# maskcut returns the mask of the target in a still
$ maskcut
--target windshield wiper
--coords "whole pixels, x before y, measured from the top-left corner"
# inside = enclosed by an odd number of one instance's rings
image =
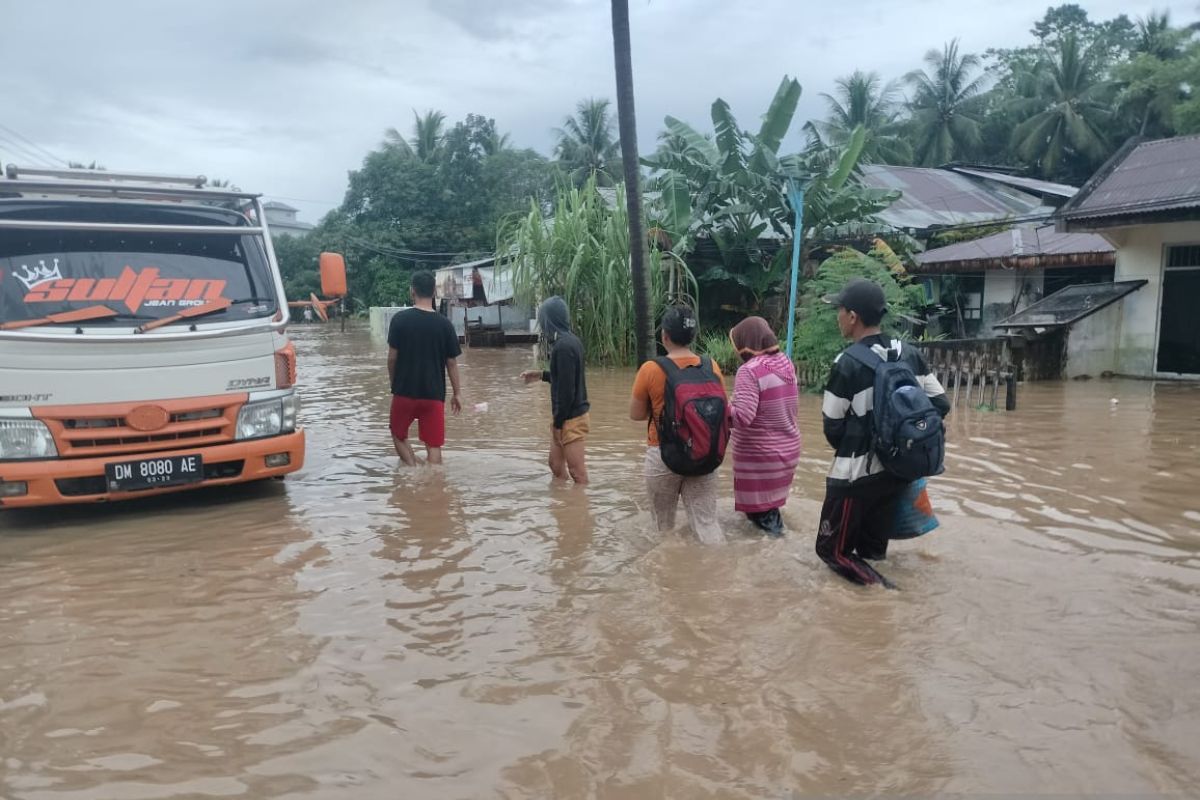
[[[0,330],[14,330],[50,324],[65,324],[115,318],[122,316],[120,313],[104,305],[97,305],[80,309],[52,314],[38,318],[11,321],[0,324]]]
[[[186,309],[175,314],[145,323],[138,327],[137,332],[142,333],[172,324],[176,322],[200,317],[225,311],[233,305],[233,301],[226,299],[220,299]]]
[[[259,297],[247,297],[231,300],[223,299],[217,300],[181,311],[176,314],[149,322],[139,327],[137,332],[141,333],[169,325],[179,321],[197,318],[226,311],[233,306],[248,303],[262,303],[273,302],[273,298]]]

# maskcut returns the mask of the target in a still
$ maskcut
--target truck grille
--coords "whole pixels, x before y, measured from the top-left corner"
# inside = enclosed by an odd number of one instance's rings
[[[35,415],[49,427],[62,458],[133,454],[185,447],[199,447],[232,442],[234,438],[238,410],[247,398],[243,395],[236,395],[145,403],[126,403],[38,409]]]

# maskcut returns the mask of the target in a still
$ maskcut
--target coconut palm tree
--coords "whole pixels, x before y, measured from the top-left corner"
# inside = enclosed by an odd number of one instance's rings
[[[562,166],[577,186],[582,186],[592,174],[596,174],[598,184],[602,186],[612,186],[621,170],[619,159],[621,144],[613,134],[613,123],[609,99],[583,99],[578,103],[575,114],[566,119],[563,126],[555,131],[558,138],[555,154]]]
[[[977,55],[960,55],[957,39],[945,45],[942,51],[931,50],[924,56],[928,69],[911,72],[904,79],[912,87],[913,95],[909,103],[916,132],[914,152],[916,163],[933,167],[966,156],[980,143],[980,125],[976,107],[985,85],[985,77],[979,73],[980,61]]]
[[[1103,79],[1092,52],[1083,48],[1074,33],[1067,33],[1052,52],[1047,50],[1038,69],[1037,97],[1041,110],[1018,126],[1013,132],[1013,146],[1019,156],[1046,177],[1060,176],[1068,160],[1083,161],[1076,170],[1090,174],[1094,166],[1106,156],[1109,147],[1102,127],[1111,114],[1112,85]]]
[[[1134,53],[1151,55],[1162,60],[1170,60],[1180,55],[1180,46],[1188,38],[1190,31],[1172,28],[1169,12],[1152,13],[1146,17],[1138,19],[1136,25],[1137,32],[1134,47]]]
[[[877,72],[865,73],[857,70],[850,75],[837,80],[835,95],[821,93],[830,113],[826,120],[811,123],[810,138],[814,132],[819,143],[845,146],[855,129],[861,126],[866,132],[866,140],[861,157],[861,162],[901,164],[910,162],[912,158],[912,147],[899,133],[897,123],[897,85],[893,82],[883,85]]]
[[[411,155],[423,161],[430,161],[438,154],[445,132],[445,114],[435,110],[429,110],[422,116],[413,109],[414,119],[413,136],[407,140],[395,127],[389,127],[385,132],[385,146],[394,148],[407,155]]]

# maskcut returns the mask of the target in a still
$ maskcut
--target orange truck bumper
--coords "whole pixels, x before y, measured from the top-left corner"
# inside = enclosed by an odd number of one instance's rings
[[[304,465],[305,435],[303,429],[293,433],[272,437],[211,446],[91,458],[74,458],[19,462],[0,462],[0,483],[25,482],[28,488],[25,495],[0,498],[0,508],[9,508],[119,501],[213,486],[228,485],[281,476],[296,471]],[[104,468],[111,462],[186,455],[201,455],[205,471],[204,480],[193,483],[127,492],[108,492]],[[269,468],[265,462],[267,457],[286,453],[290,457],[285,465]]]

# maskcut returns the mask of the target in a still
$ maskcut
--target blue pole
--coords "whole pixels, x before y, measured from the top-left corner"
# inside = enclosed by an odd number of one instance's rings
[[[794,181],[789,181],[788,188],[788,196],[795,213],[795,220],[793,232],[793,246],[790,285],[786,351],[788,357],[792,358],[799,271],[799,263],[801,247],[804,192]]]

